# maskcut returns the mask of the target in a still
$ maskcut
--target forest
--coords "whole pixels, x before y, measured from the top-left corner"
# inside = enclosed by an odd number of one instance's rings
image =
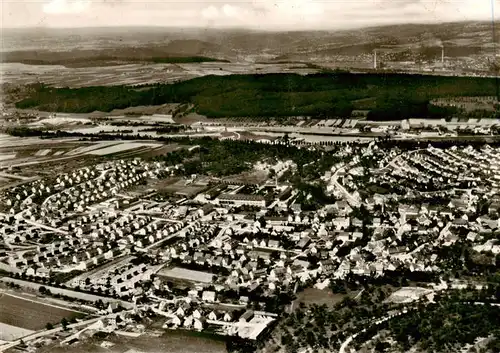
[[[95,111],[109,112],[115,109],[146,105],[158,105],[166,103],[192,103],[196,112],[211,118],[226,117],[265,117],[274,118],[294,116],[327,117],[350,117],[353,110],[368,110],[368,120],[390,120],[412,118],[445,118],[456,114],[455,109],[434,106],[428,103],[431,99],[439,97],[468,96],[492,96],[496,94],[496,84],[494,79],[471,77],[453,77],[399,74],[358,74],[342,72],[334,72],[308,75],[290,74],[270,74],[215,76],[206,76],[176,83],[135,86],[100,86],[76,88],[56,88],[41,84],[32,85],[28,96],[15,104],[20,109],[35,108],[44,111],[75,113],[89,113]]]

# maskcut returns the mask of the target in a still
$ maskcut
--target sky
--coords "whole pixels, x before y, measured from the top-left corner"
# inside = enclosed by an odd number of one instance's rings
[[[51,27],[55,28],[123,26],[158,26],[223,28],[228,27],[239,27],[263,30],[345,29],[369,26],[406,23],[432,23],[479,20],[492,20],[492,12],[495,18],[500,18],[500,0],[234,0],[230,1],[172,0],[1,0],[2,27]]]

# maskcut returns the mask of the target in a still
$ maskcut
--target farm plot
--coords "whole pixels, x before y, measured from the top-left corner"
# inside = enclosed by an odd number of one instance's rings
[[[5,324],[19,327],[31,330],[38,330],[43,329],[48,322],[56,324],[64,318],[76,318],[83,317],[83,314],[79,313],[59,307],[48,305],[30,300],[11,296],[7,294],[0,294],[0,322]]]

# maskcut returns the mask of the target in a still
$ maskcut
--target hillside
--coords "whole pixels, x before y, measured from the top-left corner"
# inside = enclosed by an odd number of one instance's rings
[[[493,53],[491,22],[461,22],[429,25],[409,24],[367,28],[345,31],[318,31],[272,32],[239,30],[148,28],[136,28],[132,31],[125,28],[74,29],[70,31],[57,29],[15,30],[3,30],[3,60],[12,61],[13,55],[8,52],[16,52],[14,58],[27,59],[34,57],[32,51],[42,51],[49,54],[65,55],[64,52],[81,55],[107,55],[111,52],[127,57],[156,56],[205,56],[232,60],[246,56],[269,56],[280,59],[288,58],[307,60],[319,55],[351,55],[370,54],[374,49],[381,48],[394,51],[409,50],[417,54],[430,48],[436,50],[445,45],[447,56],[464,56],[473,53]]]

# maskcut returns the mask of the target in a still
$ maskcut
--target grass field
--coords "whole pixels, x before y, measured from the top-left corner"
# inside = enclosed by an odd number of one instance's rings
[[[70,319],[76,317],[82,317],[82,314],[69,310],[32,301],[11,296],[7,294],[0,294],[0,322],[6,324],[32,330],[38,330],[43,329],[48,322],[55,324],[60,322],[64,318]]]

